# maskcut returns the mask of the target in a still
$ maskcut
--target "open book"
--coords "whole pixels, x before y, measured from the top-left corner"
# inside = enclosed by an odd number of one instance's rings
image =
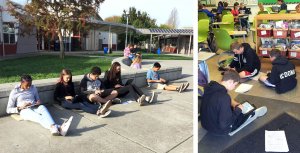
[[[250,103],[246,102],[245,102],[242,104],[243,108],[242,113],[245,114],[249,112],[254,109],[255,109]]]

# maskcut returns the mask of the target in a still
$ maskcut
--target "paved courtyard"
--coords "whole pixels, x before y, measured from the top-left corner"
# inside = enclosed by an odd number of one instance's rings
[[[155,90],[158,94],[158,98],[155,103],[141,107],[134,103],[114,105],[111,107],[112,111],[112,115],[107,118],[100,118],[96,115],[90,114],[77,110],[67,110],[56,105],[48,106],[48,107],[56,122],[60,124],[70,116],[74,116],[68,135],[65,137],[57,136],[51,136],[49,131],[43,128],[38,124],[27,121],[18,121],[9,116],[1,117],[0,120],[0,152],[6,153],[11,152],[22,153],[27,152],[52,153],[68,152],[77,153],[111,152],[122,153],[139,152],[143,153],[152,152],[167,152],[190,153],[193,151],[193,90],[192,60],[187,61],[160,61],[162,66],[173,65],[183,66],[182,79],[173,81],[173,83],[178,84],[189,81],[190,85],[186,92],[180,93]],[[150,67],[154,61],[149,60],[144,63],[146,67]],[[146,87],[142,90],[150,94],[152,89]]]

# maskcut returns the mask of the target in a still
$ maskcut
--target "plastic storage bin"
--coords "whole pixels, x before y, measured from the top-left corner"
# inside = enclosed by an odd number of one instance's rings
[[[286,38],[287,36],[288,29],[275,29],[274,27],[273,32],[273,37],[276,38]]]
[[[300,58],[300,49],[295,50],[289,49],[288,50],[288,58]]]
[[[257,35],[260,37],[271,37],[272,35],[272,28],[267,28],[269,29],[263,28],[257,28]]]
[[[293,39],[300,39],[300,29],[290,29],[290,37]]]

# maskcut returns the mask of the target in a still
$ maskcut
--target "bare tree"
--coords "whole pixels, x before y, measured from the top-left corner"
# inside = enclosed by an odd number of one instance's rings
[[[172,8],[174,9],[172,10],[168,20],[167,21],[166,25],[167,25],[172,28],[177,28],[179,24],[178,12],[176,8]]]

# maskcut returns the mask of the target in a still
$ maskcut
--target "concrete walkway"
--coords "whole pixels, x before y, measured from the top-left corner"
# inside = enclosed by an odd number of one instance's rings
[[[140,107],[135,103],[114,105],[111,108],[113,112],[111,116],[107,118],[99,118],[95,115],[82,112],[78,110],[66,110],[56,105],[48,107],[56,122],[60,124],[70,116],[74,116],[68,135],[65,137],[57,136],[59,137],[51,136],[49,131],[38,124],[27,121],[15,121],[12,117],[8,116],[0,118],[0,127],[1,131],[0,138],[0,152],[6,153],[9,152],[27,152],[52,153],[68,152],[79,153],[114,152],[119,153],[140,152],[144,153],[151,152],[166,152],[191,153],[193,145],[193,95],[192,88],[193,84],[192,65],[192,60],[188,61],[160,61],[162,67],[169,65],[179,65],[183,67],[183,78],[172,83],[178,84],[184,82],[190,82],[190,87],[183,93],[163,91],[155,90],[158,94],[157,102],[147,106]],[[152,89],[147,87],[142,89],[147,93],[151,93]],[[155,61],[148,61],[145,67],[149,67]]]

